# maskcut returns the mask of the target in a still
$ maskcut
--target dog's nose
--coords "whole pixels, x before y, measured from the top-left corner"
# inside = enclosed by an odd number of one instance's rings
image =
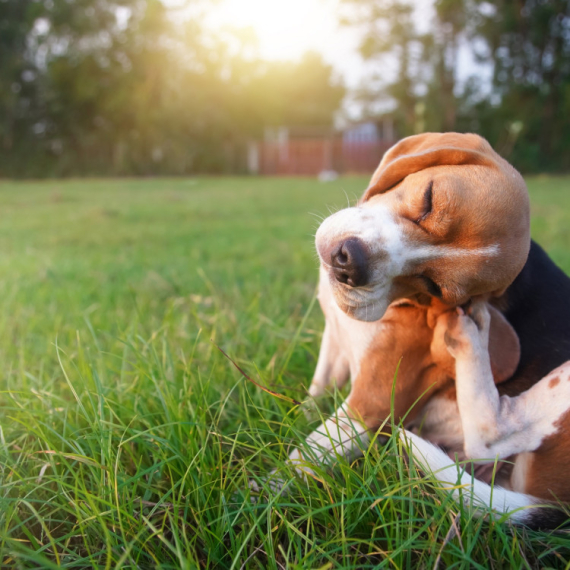
[[[357,287],[366,284],[368,276],[367,273],[367,258],[365,249],[361,241],[355,238],[351,238],[338,245],[331,253],[331,264],[333,273],[337,281],[348,285],[352,287]]]

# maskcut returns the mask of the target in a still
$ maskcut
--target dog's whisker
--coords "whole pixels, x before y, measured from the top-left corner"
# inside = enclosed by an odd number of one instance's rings
[[[325,221],[323,220],[327,217],[324,215],[319,213],[313,212],[308,212],[309,215],[315,218],[320,222]]]
[[[350,208],[350,200],[348,194],[344,188],[344,186],[342,189],[345,195],[347,202],[347,207]]]

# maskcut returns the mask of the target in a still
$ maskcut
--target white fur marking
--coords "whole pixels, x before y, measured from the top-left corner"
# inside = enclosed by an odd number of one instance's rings
[[[537,504],[536,499],[527,495],[507,490],[497,486],[492,487],[473,478],[454,462],[441,450],[430,443],[408,431],[402,430],[400,434],[401,440],[405,443],[410,442],[410,449],[415,460],[427,471],[433,473],[436,479],[452,486],[451,491],[455,500],[460,500],[462,494],[464,503],[468,505],[472,504],[476,507],[475,516],[484,516],[491,507],[500,514],[504,514],[515,511],[510,518],[516,522],[524,522],[528,517],[528,511],[520,510]],[[461,486],[461,491],[456,487]]]
[[[351,461],[363,454],[363,447],[368,445],[370,438],[367,428],[356,421],[347,417],[344,404],[337,411],[333,416],[311,433],[306,442],[310,452],[309,457],[305,457],[302,450],[296,448],[289,456],[289,461],[294,465],[299,465],[296,469],[299,475],[314,474],[313,469],[309,466],[314,464],[327,465],[334,461],[337,455]]]
[[[433,259],[438,259],[444,257],[467,257],[488,256],[486,257],[497,256],[500,252],[499,244],[493,244],[488,246],[477,248],[463,248],[443,245],[439,246],[433,246],[429,245],[410,248],[410,255],[408,260],[415,261],[423,261]]]
[[[460,317],[460,325],[463,329],[463,334],[468,335],[471,345],[471,350],[460,350],[456,357],[456,378],[457,400],[462,421],[465,440],[465,452],[468,457],[479,460],[484,463],[492,462],[496,457],[505,458],[511,455],[537,450],[545,438],[556,433],[559,429],[557,423],[568,411],[568,403],[570,399],[570,383],[565,380],[568,376],[561,366],[517,397],[499,396],[492,374],[487,343],[490,320],[487,313],[483,330],[479,332],[474,322],[467,316]],[[557,376],[562,380],[553,387],[550,386],[550,381]]]

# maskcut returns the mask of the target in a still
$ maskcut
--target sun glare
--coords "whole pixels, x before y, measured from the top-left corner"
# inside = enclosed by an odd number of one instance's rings
[[[269,59],[295,59],[308,50],[325,51],[328,43],[334,40],[336,25],[334,10],[335,2],[330,0],[222,0],[212,14],[219,24],[253,28],[258,38],[260,55]]]

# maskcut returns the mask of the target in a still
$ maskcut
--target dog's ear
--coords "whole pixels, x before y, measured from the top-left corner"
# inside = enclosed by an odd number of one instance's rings
[[[512,326],[510,325],[501,312],[489,305],[488,307],[490,314],[489,352],[493,376],[496,384],[500,383],[508,379],[514,374],[519,363],[521,351],[519,338]]]
[[[498,168],[508,165],[492,148],[486,140],[476,134],[444,133],[425,133],[408,137],[400,141],[386,152],[372,178],[361,201],[365,201],[374,195],[384,193],[399,183],[407,176],[433,166],[450,165],[480,165]]]

